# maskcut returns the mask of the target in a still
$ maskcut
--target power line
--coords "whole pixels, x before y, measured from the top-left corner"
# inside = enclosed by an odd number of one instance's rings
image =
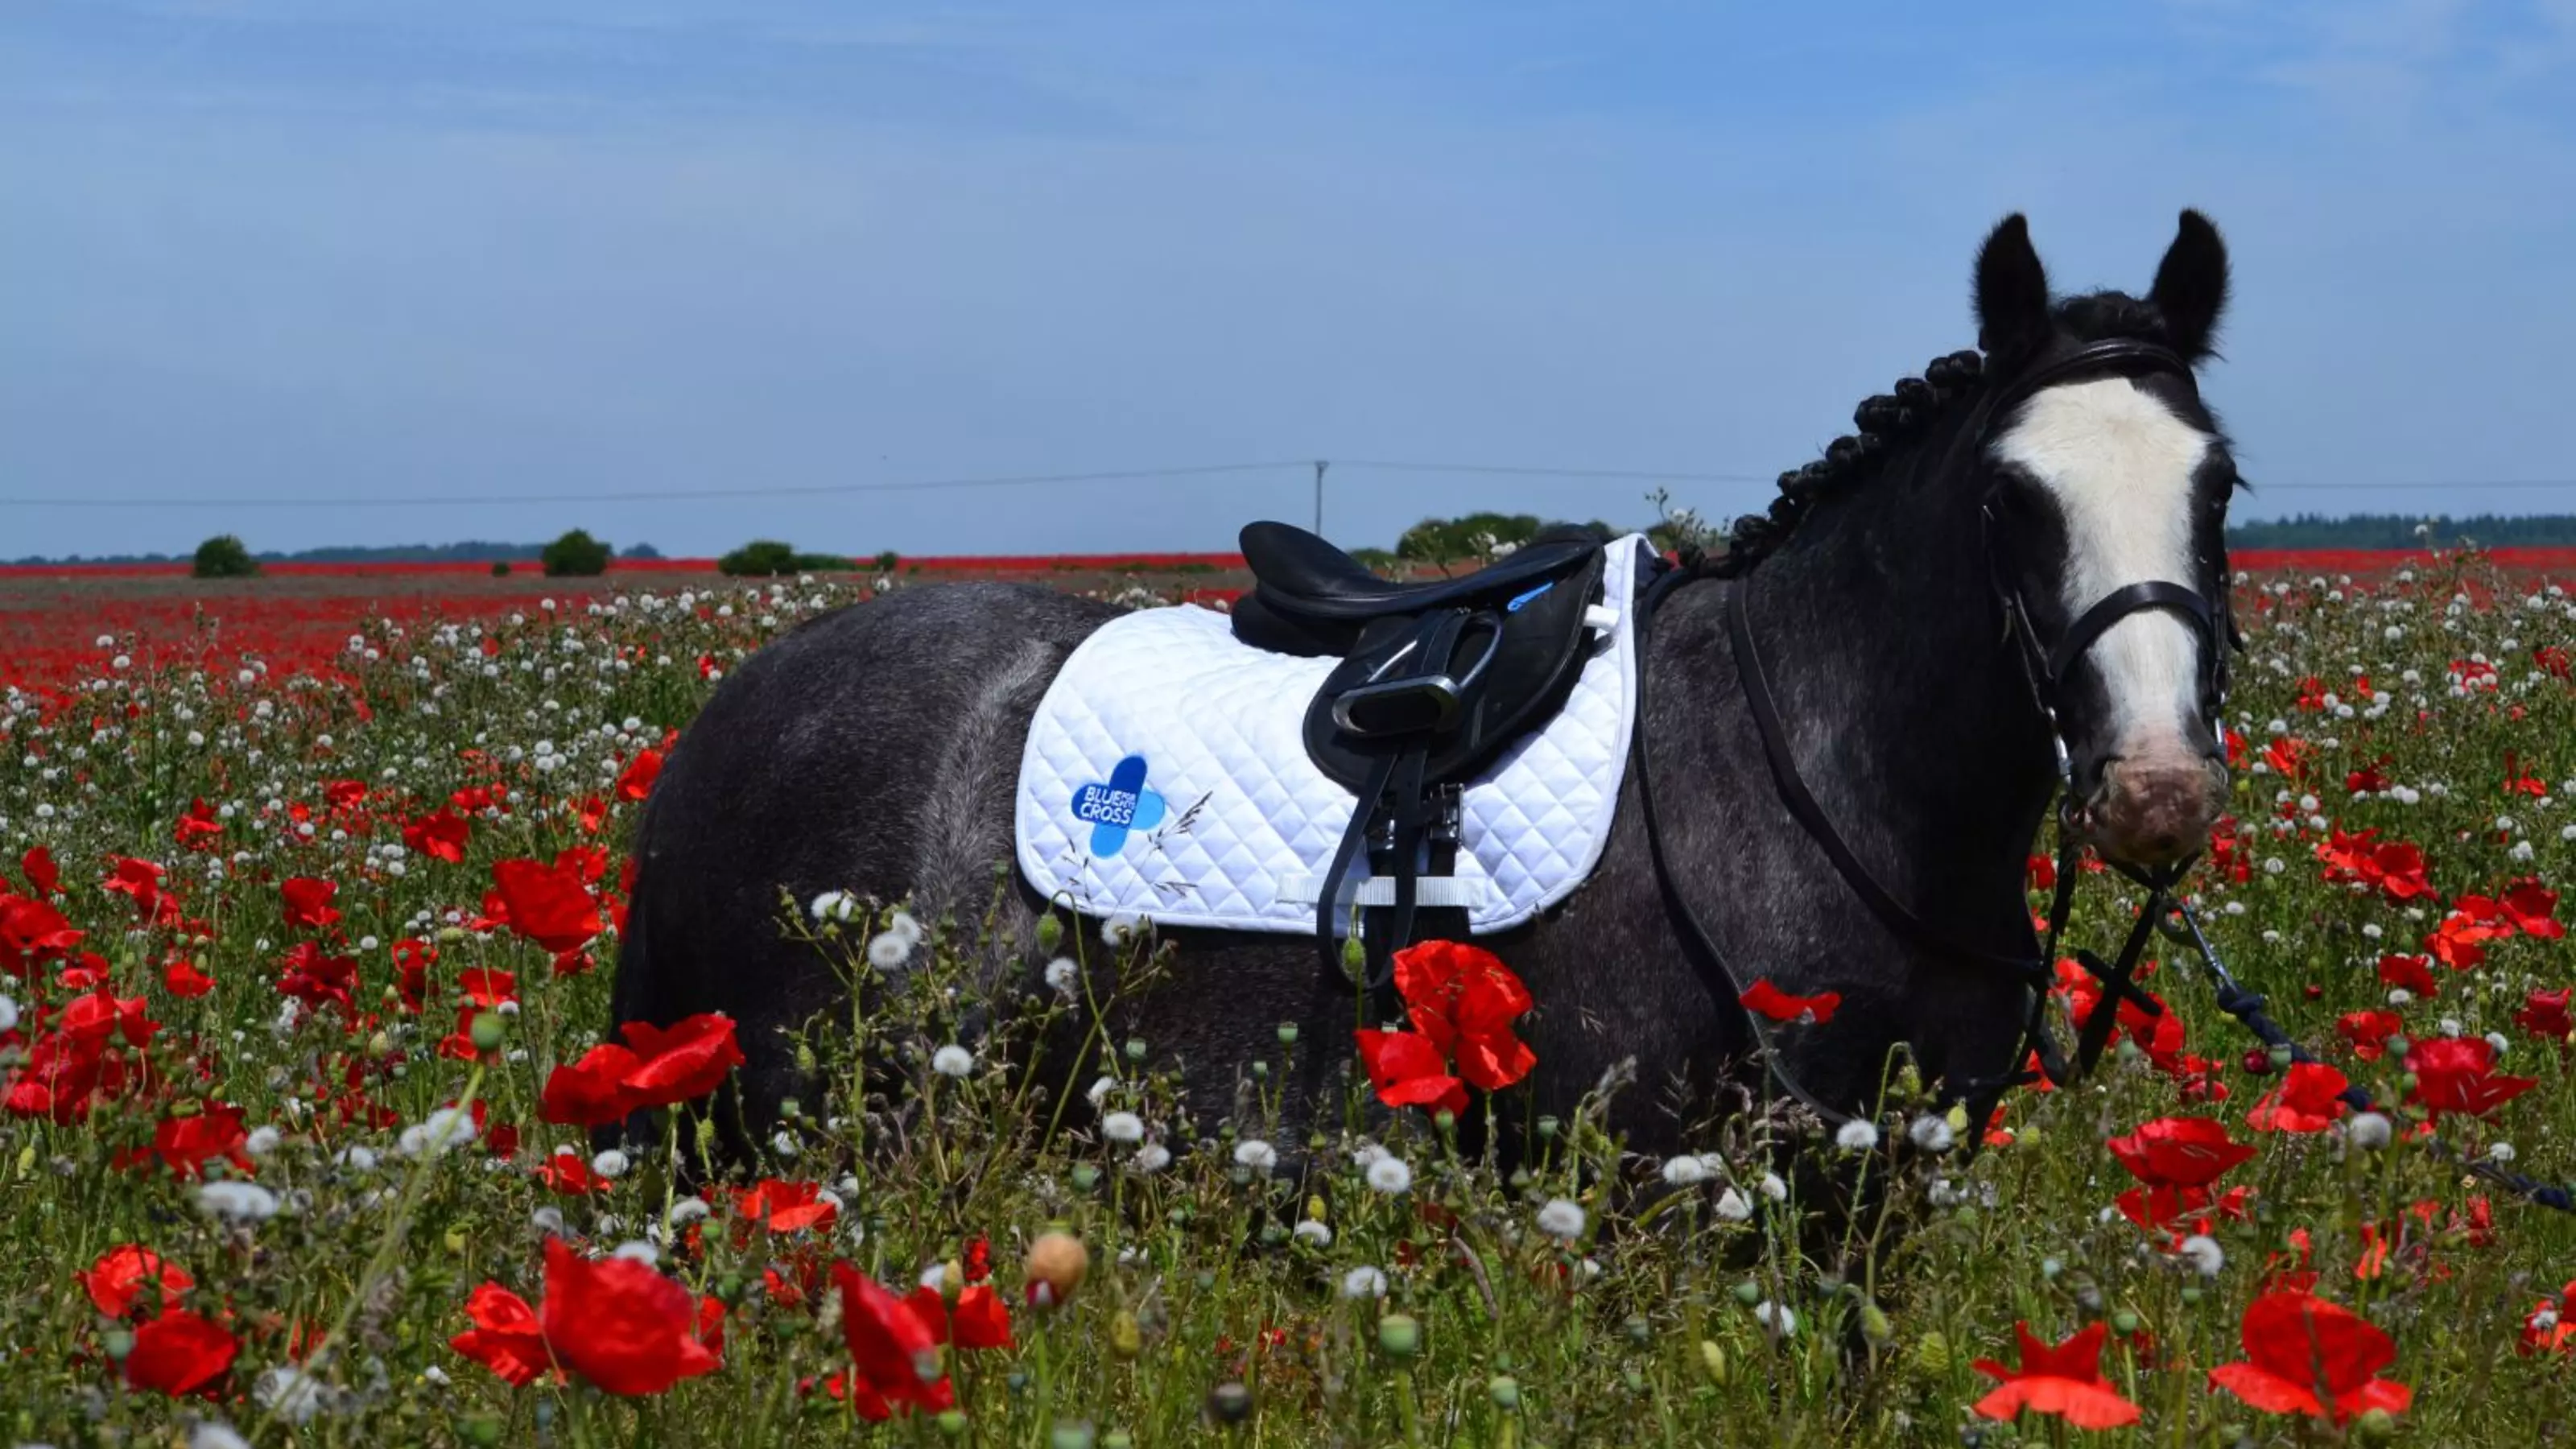
[[[1003,488],[1134,480],[1153,480],[1312,467],[1312,459],[1164,468],[820,485],[783,485],[730,489],[688,489],[566,494],[453,495],[380,498],[74,498],[68,497],[0,498],[0,506],[84,508],[256,508],[478,506],[521,504],[578,504],[737,499]]]
[[[1172,467],[831,484],[617,491],[580,493],[311,498],[307,497],[188,498],[0,497],[0,507],[91,509],[219,509],[481,507],[519,505],[578,505],[833,496],[1081,485],[1110,482],[1145,482],[1316,468],[1312,458]],[[1327,466],[1405,473],[1563,480],[1768,485],[1777,475],[1679,470],[1587,468],[1410,460],[1332,459]],[[2474,479],[2331,483],[2254,483],[2253,493],[2512,490],[2576,490],[2576,479]]]

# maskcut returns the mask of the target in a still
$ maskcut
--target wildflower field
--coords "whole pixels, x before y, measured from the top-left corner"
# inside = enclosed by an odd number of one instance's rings
[[[2145,982],[2167,1011],[2111,1006],[2070,966],[2060,1019],[2117,1010],[2116,1049],[2082,1086],[2015,1094],[1993,1124],[1935,1115],[1900,1076],[1870,1126],[1817,1137],[1787,1119],[1720,1123],[1689,1157],[1637,1162],[1602,1132],[1598,1098],[1510,1172],[1458,1153],[1442,1110],[1507,1110],[1529,1063],[1510,1022],[1550,1010],[1464,950],[1418,959],[1403,1063],[1350,1088],[1343,1128],[1278,1142],[1271,1112],[1302,1044],[1286,1031],[1234,1103],[1176,1103],[1168,1057],[1090,987],[1104,951],[1145,956],[1124,979],[1191,968],[1187,958],[1075,924],[996,1032],[962,1044],[973,921],[915,921],[890,901],[784,902],[779,922],[858,978],[889,959],[914,965],[877,1012],[812,1032],[834,1099],[802,1103],[755,1171],[707,1177],[706,1139],[676,1110],[658,1146],[593,1154],[588,1124],[705,1099],[740,1059],[731,1023],[713,1017],[603,1039],[632,823],[664,757],[723,671],[782,629],[916,579],[743,583],[669,572],[489,585],[348,616],[262,639],[263,579],[142,619],[77,605],[17,619],[0,724],[0,1443],[193,1444],[1354,1444],[2064,1443],[2090,1433],[2162,1443],[2549,1443],[2576,1421],[2576,1217],[2522,1202],[2469,1164],[2576,1181],[2571,954],[2558,892],[2576,872],[2576,603],[2529,562],[2444,551],[2365,572],[2270,559],[2238,585],[2249,649],[2230,708],[2236,799],[2191,887],[2221,953],[2319,1062],[2254,1051],[2177,946]],[[1020,1045],[1066,1031],[1105,1044],[1113,1070],[1067,1111],[1037,1096]],[[2105,873],[2080,895],[2075,942],[2111,954],[2135,902]],[[1791,1188],[1793,1150],[1867,1189],[1847,1213]]]

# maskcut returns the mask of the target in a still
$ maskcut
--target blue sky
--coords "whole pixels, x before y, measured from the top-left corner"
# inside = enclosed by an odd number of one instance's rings
[[[1207,4],[964,5],[407,0],[12,0],[0,34],[0,498],[191,499],[137,510],[0,507],[0,554],[181,548],[226,529],[261,547],[547,535],[569,526],[694,553],[765,535],[852,551],[1224,546],[1247,517],[1309,513],[1304,469],[1056,486],[631,502],[355,506],[369,501],[771,489],[1330,457],[1329,533],[1379,543],[1419,516],[1491,505],[1561,516],[1643,517],[1643,481],[1389,472],[1359,458],[1768,477],[1815,454],[1862,396],[1971,339],[1965,277],[1984,227],[2024,209],[2058,284],[2144,286],[2184,204],[2210,211],[2235,249],[2239,298],[2208,386],[2259,489],[2242,511],[2576,510],[2576,489],[2386,487],[2437,480],[2571,480],[2569,336],[2576,336],[2576,0],[2186,0],[2120,5]],[[1760,506],[1769,484],[1691,481],[1675,496],[1718,516]]]

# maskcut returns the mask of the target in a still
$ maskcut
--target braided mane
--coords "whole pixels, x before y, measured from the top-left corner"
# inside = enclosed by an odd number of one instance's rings
[[[1926,433],[1952,406],[1973,406],[1991,380],[2009,377],[2032,358],[2026,355],[1988,357],[1977,351],[1958,351],[1933,359],[1920,376],[1900,379],[1889,392],[1864,399],[1853,414],[1856,433],[1833,439],[1820,459],[1779,475],[1779,494],[1765,513],[1740,516],[1728,529],[1726,550],[1707,562],[1719,577],[1738,577],[1750,571],[1786,541],[1820,498],[1875,477],[1888,454]],[[2116,337],[2171,344],[2163,318],[2152,304],[2120,292],[2107,291],[2064,298],[2051,309],[2058,331],[2079,345]]]

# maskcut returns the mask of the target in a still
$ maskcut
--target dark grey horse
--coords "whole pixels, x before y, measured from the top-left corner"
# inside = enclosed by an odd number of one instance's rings
[[[1866,908],[1786,807],[1748,710],[1726,623],[1730,591],[1753,587],[1751,623],[1799,772],[1867,872],[1954,942],[2001,954],[2036,954],[2023,885],[2027,858],[2060,772],[2002,601],[2017,600],[2041,649],[2061,640],[2093,602],[2127,585],[2166,580],[2216,601],[2226,588],[2222,525],[2236,476],[2227,445],[2184,370],[2081,368],[2026,386],[2086,343],[2133,337],[2195,364],[2207,357],[2228,286],[2224,247],[2208,221],[2188,211],[2144,299],[2109,291],[2055,301],[2020,216],[2003,221],[1982,246],[1973,283],[1983,357],[1954,353],[1857,413],[1863,432],[1786,478],[1769,516],[1740,520],[1724,563],[1668,593],[1641,648],[1667,872],[1658,877],[1631,779],[1607,852],[1587,885],[1536,923],[1484,940],[1529,986],[1536,1111],[1562,1114],[1616,1062],[1633,1057],[1644,1080],[1616,1121],[1639,1150],[1664,1149],[1745,1061],[1748,1025],[1687,946],[1686,910],[1747,977],[1844,998],[1831,1024],[1785,1031],[1782,1065],[1818,1099],[1849,1108],[1874,1093],[1892,1046],[1906,1045],[1928,1080],[1961,1083],[2015,1067],[2027,986],[1900,930]],[[780,900],[839,888],[980,922],[1011,859],[1016,769],[1032,712],[1068,652],[1118,610],[1040,586],[981,583],[916,588],[810,620],[733,671],[674,750],[639,824],[638,871],[613,1001],[620,1022],[722,1010],[738,1020],[748,1064],[718,1118],[736,1151],[765,1135],[783,1097],[815,1098],[780,1030],[846,1004],[833,969],[779,931]],[[2198,850],[2223,800],[2223,757],[2206,717],[2214,641],[2170,611],[2124,614],[2070,664],[2054,698],[2072,770],[2070,820],[2109,858],[2155,868]],[[1322,978],[1313,941],[1298,936],[1178,932],[1178,966],[1115,1027],[1177,1057],[1203,1119],[1227,1113],[1244,1063],[1278,1056],[1278,1025],[1297,1021],[1310,1064],[1348,1059],[1353,1001]],[[1003,933],[1025,944],[1045,903],[1011,876]],[[1022,944],[992,966],[1033,974],[1038,951]]]

